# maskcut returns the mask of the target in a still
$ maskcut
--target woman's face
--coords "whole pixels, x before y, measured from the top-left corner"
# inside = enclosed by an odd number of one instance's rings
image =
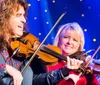
[[[68,56],[76,52],[77,51],[78,51],[80,44],[80,39],[78,34],[76,34],[78,33],[73,30],[68,30],[64,32],[62,36],[61,38],[60,36],[59,46],[62,50],[62,52],[64,56]]]

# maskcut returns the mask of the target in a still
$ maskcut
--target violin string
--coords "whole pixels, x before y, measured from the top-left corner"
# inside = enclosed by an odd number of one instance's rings
[[[59,22],[64,16],[66,13],[67,12],[64,13],[60,16],[56,22],[47,35],[38,47],[37,49],[31,57],[30,59],[22,70],[21,73],[25,72],[24,71],[31,62],[35,56],[42,46],[50,34],[54,29]]]

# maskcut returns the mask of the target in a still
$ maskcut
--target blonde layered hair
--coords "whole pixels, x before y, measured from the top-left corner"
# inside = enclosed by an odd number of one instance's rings
[[[65,34],[65,31],[72,30],[76,32],[79,36],[80,41],[80,45],[78,51],[83,51],[85,41],[84,38],[84,34],[82,30],[82,29],[78,23],[74,22],[72,23],[68,23],[61,26],[58,31],[55,37],[54,41],[54,45],[59,47],[60,42],[60,38],[61,39],[64,34],[65,36],[64,32]]]
[[[28,6],[25,0],[0,0],[0,48],[5,47],[3,46],[7,45],[8,42],[9,44],[10,37],[14,34],[11,29],[8,21],[11,15],[12,16],[14,12],[14,11],[18,11],[19,10],[19,6],[22,6],[24,8],[25,12],[25,15],[26,17],[27,9]]]

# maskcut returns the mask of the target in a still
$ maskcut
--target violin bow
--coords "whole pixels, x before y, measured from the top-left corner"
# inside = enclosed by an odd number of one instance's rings
[[[87,63],[86,66],[87,67],[93,59],[94,57],[100,49],[100,46],[99,46],[90,59]]]
[[[100,46],[99,46],[90,59],[87,63],[86,62],[85,68],[88,67],[88,66],[93,59],[94,57],[100,49]],[[79,75],[80,77],[82,75],[82,71]]]
[[[37,49],[31,57],[30,59],[22,70],[21,72],[22,74],[27,67],[32,61],[35,56],[42,46],[48,37],[54,29],[56,26],[64,16],[66,13],[66,12],[62,13],[61,15],[53,26],[47,35],[40,44]]]
[[[18,46],[14,51],[12,55],[11,54],[11,59],[20,49]]]

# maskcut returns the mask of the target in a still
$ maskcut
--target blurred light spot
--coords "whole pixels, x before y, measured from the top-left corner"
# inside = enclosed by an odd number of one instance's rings
[[[87,29],[84,29],[85,32],[87,32]]]
[[[79,0],[81,1],[83,0]]]
[[[35,21],[37,18],[38,17],[34,17]]]
[[[41,0],[36,0],[39,1]]]
[[[49,22],[46,22],[46,24],[49,24]]]
[[[51,1],[54,3],[55,3],[55,0]]]
[[[82,50],[85,51],[85,49]]]
[[[41,33],[37,33],[40,35],[41,35]]]
[[[28,6],[31,6],[31,4],[28,4]]]
[[[51,39],[54,39],[54,37],[51,37]]]
[[[47,12],[47,10],[44,11]]]
[[[84,17],[84,14],[80,15],[83,17]]]
[[[89,9],[91,9],[90,5],[88,8]]]
[[[93,42],[96,42],[96,38],[95,39],[94,37]]]

